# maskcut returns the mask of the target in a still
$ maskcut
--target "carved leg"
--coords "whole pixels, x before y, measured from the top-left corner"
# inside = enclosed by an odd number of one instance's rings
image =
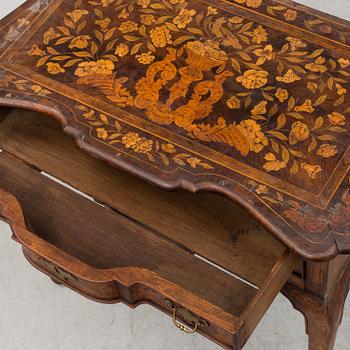
[[[283,290],[283,294],[290,300],[294,307],[304,315],[306,324],[306,332],[309,337],[309,350],[333,350],[338,328],[341,323],[345,300],[349,290],[350,271],[345,271],[343,275],[336,284],[332,293],[324,300],[310,293],[290,284],[286,285]]]

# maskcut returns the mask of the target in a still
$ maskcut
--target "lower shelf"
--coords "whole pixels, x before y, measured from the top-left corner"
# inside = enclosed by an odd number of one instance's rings
[[[122,301],[133,307],[141,303],[149,303],[172,316],[176,325],[183,330],[190,332],[196,330],[224,347],[237,350],[241,349],[268,308],[289,277],[298,261],[295,255],[285,249],[263,229],[256,228],[240,235],[234,246],[225,246],[227,232],[221,227],[219,233],[210,229],[196,241],[196,226],[188,225],[188,238],[179,220],[178,224],[182,235],[177,235],[176,224],[172,229],[156,230],[147,224],[146,216],[139,210],[120,211],[107,205],[103,205],[66,187],[41,173],[42,167],[19,158],[17,154],[6,149],[6,140],[11,141],[3,134],[1,139],[3,150],[0,154],[0,217],[11,225],[15,238],[23,247],[25,255],[35,267],[78,292],[94,300],[109,303]],[[159,201],[159,210],[153,211],[153,221],[150,211],[145,209],[151,223],[171,220],[171,211],[163,216],[162,212],[169,204],[168,196],[154,192],[156,197],[164,198],[164,202]],[[135,192],[135,187],[125,180],[123,190],[117,193],[134,193],[135,200],[143,200]],[[203,205],[191,199],[193,214],[204,212]],[[106,182],[116,177],[117,169],[104,172]],[[270,242],[261,254],[257,254],[260,248],[256,242]],[[79,159],[84,156],[72,150],[65,156]],[[91,176],[95,176],[93,166],[84,168]],[[51,146],[48,142],[41,152],[48,154]],[[174,210],[180,212],[182,203],[179,199]],[[214,246],[207,255],[206,251],[208,245]],[[215,241],[221,247],[215,252]],[[118,187],[109,183],[114,192]],[[253,272],[247,265],[257,267]],[[113,203],[118,206],[117,194]],[[221,199],[217,205],[223,207]],[[185,326],[180,325],[178,321],[184,322]],[[144,198],[145,206],[149,199]]]

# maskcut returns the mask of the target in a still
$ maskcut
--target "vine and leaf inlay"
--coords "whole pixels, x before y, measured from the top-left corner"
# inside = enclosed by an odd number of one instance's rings
[[[333,58],[322,48],[309,49],[313,45],[291,36],[285,36],[280,44],[274,44],[268,40],[272,34],[263,26],[238,16],[230,17],[217,8],[210,6],[192,8],[191,3],[183,0],[139,0],[131,1],[120,0],[88,1],[88,6],[77,0],[74,9],[66,14],[61,25],[49,27],[43,34],[43,43],[32,47],[27,54],[37,57],[37,67],[45,70],[52,76],[64,75],[68,70],[75,78],[75,85],[94,87],[117,107],[142,111],[149,120],[161,125],[175,125],[196,140],[219,143],[234,148],[243,158],[252,153],[262,154],[262,168],[268,172],[276,172],[287,169],[293,176],[302,170],[310,179],[315,179],[322,171],[322,161],[334,157],[344,150],[343,134],[350,110],[344,107],[350,73],[350,59],[342,57]],[[145,75],[131,78],[118,69],[126,62],[139,68]],[[252,7],[259,5],[259,1],[246,1],[246,5]],[[312,154],[313,163],[308,162],[308,154]]]
[[[254,181],[248,181],[246,188],[253,193],[270,206],[280,209],[283,218],[296,224],[305,232],[313,234],[320,234],[324,232],[335,231],[348,233],[348,228],[350,224],[350,177],[348,176],[344,179],[343,186],[341,187],[336,195],[337,199],[331,203],[325,211],[319,211],[307,204],[295,200],[288,197],[276,190]]]
[[[126,151],[141,155],[145,155],[152,162],[160,161],[165,166],[170,166],[172,163],[182,167],[188,167],[192,169],[205,169],[210,170],[215,168],[195,155],[181,151],[172,143],[168,142],[161,142],[156,139],[142,136],[138,132],[125,130],[121,124],[116,120],[83,105],[77,105],[76,109],[80,111],[94,132],[92,136],[96,137],[100,140],[106,142],[112,146],[118,144]]]

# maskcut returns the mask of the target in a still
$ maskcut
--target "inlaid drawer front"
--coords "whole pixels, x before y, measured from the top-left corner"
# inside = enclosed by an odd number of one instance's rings
[[[92,299],[109,303],[122,301],[133,307],[141,303],[148,303],[169,314],[175,327],[187,333],[200,333],[226,348],[240,350],[296,266],[298,259],[276,240],[255,220],[241,208],[225,198],[213,193],[192,194],[180,192],[168,193],[123,173],[80,152],[71,140],[65,136],[55,122],[37,113],[27,113],[25,118],[15,109],[0,124],[0,188],[0,217],[12,225],[15,239],[23,245],[26,257],[37,268],[76,291]],[[62,186],[62,181],[71,186]]]

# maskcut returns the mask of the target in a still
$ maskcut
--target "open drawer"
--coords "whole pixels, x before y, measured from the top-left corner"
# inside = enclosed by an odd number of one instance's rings
[[[104,302],[124,302],[132,306],[142,303],[149,303],[171,315],[176,326],[187,332],[197,331],[223,346],[232,349],[241,349],[297,264],[298,259],[267,232],[262,226],[240,207],[218,194],[204,193],[166,192],[118,170],[81,152],[70,138],[64,135],[60,127],[54,120],[36,113],[17,110],[13,110],[1,119],[0,130],[0,216],[12,226],[15,238],[23,245],[26,256],[35,267],[87,297]],[[63,186],[62,181],[72,187]]]

